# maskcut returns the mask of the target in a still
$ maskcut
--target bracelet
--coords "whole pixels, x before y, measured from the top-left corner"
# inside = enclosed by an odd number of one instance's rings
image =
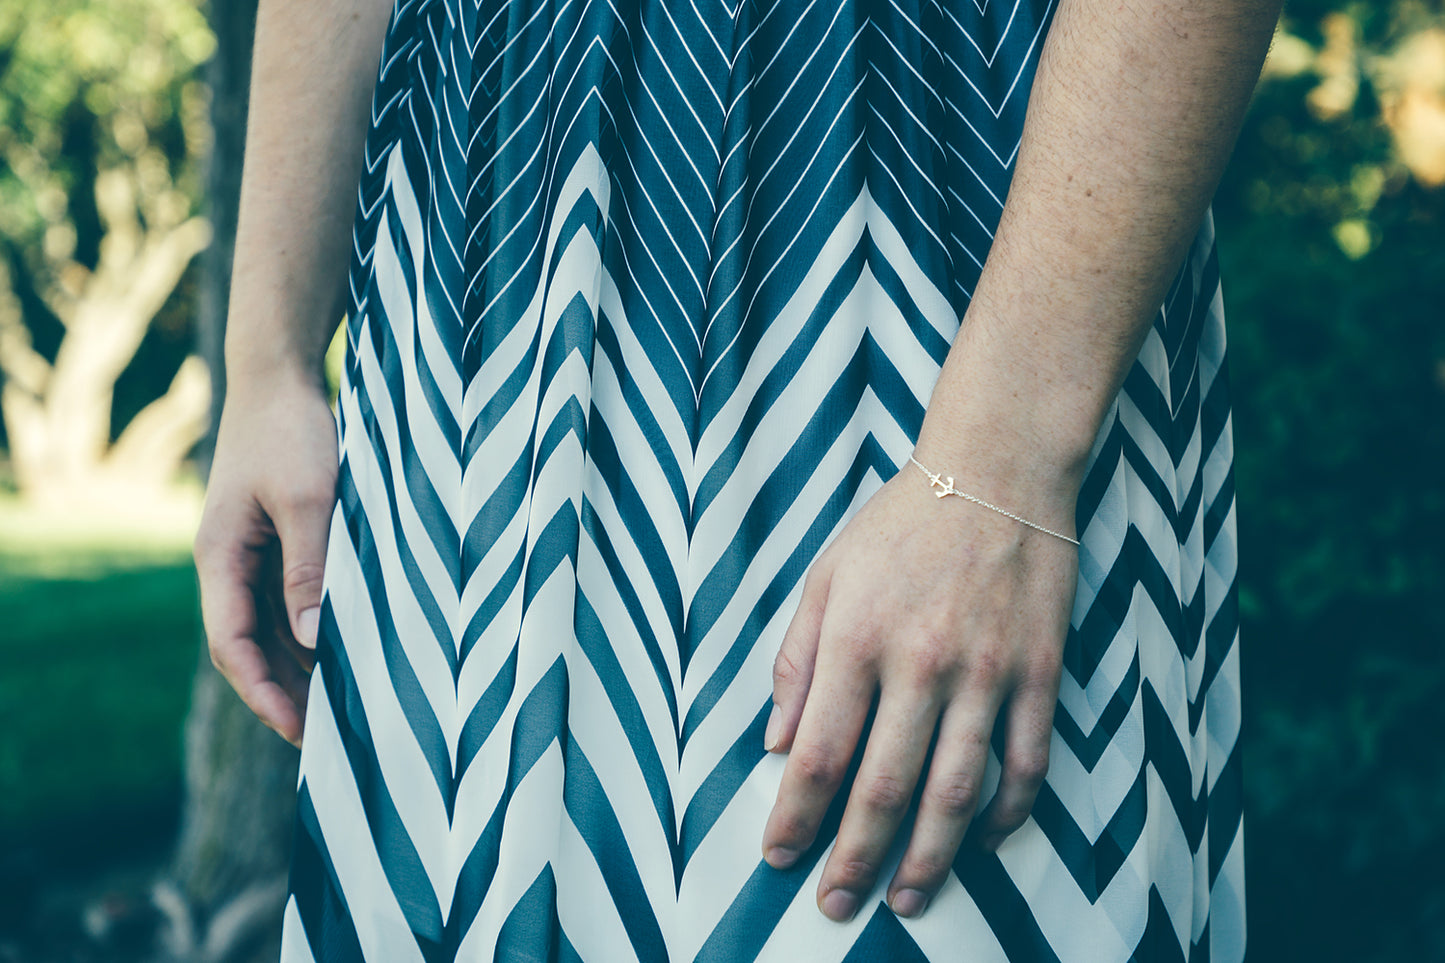
[[[921,470],[930,480],[930,486],[941,489],[934,494],[940,498],[950,494],[956,495],[1015,520],[1024,525],[1068,542],[1076,546],[1080,544],[1078,540],[1043,527],[970,494],[953,488],[953,476],[945,477],[926,468],[911,455],[909,460]]]

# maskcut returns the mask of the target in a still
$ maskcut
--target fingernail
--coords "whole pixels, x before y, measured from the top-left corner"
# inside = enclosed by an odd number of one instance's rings
[[[772,752],[777,748],[781,725],[781,715],[780,708],[775,704],[772,709],[766,728],[764,741],[765,751]]]
[[[766,861],[776,869],[787,869],[796,862],[800,855],[798,851],[784,847],[775,846],[769,849],[765,855]]]
[[[896,914],[903,917],[914,917],[920,915],[926,906],[927,898],[924,893],[915,889],[903,889],[894,895],[891,902],[891,907]]]
[[[845,922],[851,919],[857,911],[858,905],[858,897],[852,892],[841,889],[834,889],[825,896],[822,905],[822,909],[825,915],[836,922]]]
[[[304,646],[315,648],[319,623],[319,606],[312,606],[302,611],[298,617],[298,627],[301,634],[298,640]]]

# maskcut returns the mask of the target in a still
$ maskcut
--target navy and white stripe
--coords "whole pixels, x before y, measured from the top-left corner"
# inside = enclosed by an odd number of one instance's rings
[[[906,465],[928,398],[984,262],[1009,184],[1027,97],[1054,0],[736,0],[397,0],[383,48],[356,214],[346,364],[338,411],[342,459],[307,722],[282,961],[762,960],[1239,961],[1244,929],[1234,497],[1224,328],[1212,226],[1206,221],[1097,440],[1078,508],[1081,572],[1046,782],[1029,821],[993,856],[968,850],[926,915],[901,921],[875,896],[849,925],[828,922],[813,905],[830,833],[787,873],[762,864],[758,845],[784,763],[762,752],[773,661],[811,560],[881,483]],[[985,793],[997,785],[998,753],[990,754]]]

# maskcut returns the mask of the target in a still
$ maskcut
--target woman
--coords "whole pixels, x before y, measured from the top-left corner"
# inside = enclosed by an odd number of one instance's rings
[[[1208,205],[1269,42],[1278,0],[1048,0],[814,4],[337,2],[262,2],[226,355],[229,387],[196,554],[213,661],[265,723],[304,750],[283,959],[780,959],[1239,960],[1245,950],[1231,447],[1222,319]],[[320,356],[343,309],[349,348],[335,423],[320,375]],[[261,563],[279,545],[279,577]]]

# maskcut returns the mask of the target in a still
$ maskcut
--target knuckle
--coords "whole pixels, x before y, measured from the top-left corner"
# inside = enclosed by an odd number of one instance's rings
[[[1026,821],[1028,817],[1028,810],[1015,804],[1002,806],[989,817],[988,821],[995,832],[1009,834],[1020,828]]]
[[[213,667],[223,674],[227,671],[227,654],[224,647],[213,637],[207,636],[207,652]]]
[[[1019,754],[1009,759],[1008,767],[1013,778],[1025,785],[1035,789],[1042,784],[1046,777],[1049,767],[1048,752],[1029,752]]]
[[[854,891],[865,890],[870,887],[877,877],[878,863],[859,854],[840,854],[835,859],[836,865],[829,865],[828,878],[833,887]]]
[[[934,892],[943,885],[952,867],[954,854],[935,850],[907,857],[899,873],[900,877],[928,892]]]
[[[814,790],[832,789],[840,783],[844,773],[844,762],[820,748],[808,748],[795,751],[791,761],[800,780]]]
[[[982,647],[971,656],[968,670],[970,678],[974,685],[989,688],[998,684],[1007,674],[1006,662],[998,651],[991,647]]]
[[[282,579],[283,591],[289,594],[295,591],[312,589],[320,586],[322,582],[324,569],[323,563],[308,560],[287,565]]]
[[[296,479],[293,483],[285,486],[277,494],[278,503],[290,512],[300,513],[329,512],[332,508],[335,496],[335,484],[324,476],[316,475]]]
[[[834,653],[845,661],[854,665],[863,665],[871,662],[874,652],[875,636],[868,621],[864,619],[850,618],[841,626],[833,631],[829,639],[829,643]]]
[[[862,789],[864,805],[871,811],[888,815],[896,815],[902,813],[907,807],[911,799],[910,787],[903,781],[894,776],[881,774],[868,781]]]
[[[991,728],[986,724],[968,726],[961,735],[962,749],[969,754],[970,758],[976,757],[981,758],[988,752],[991,735]]]
[[[957,646],[955,639],[942,633],[931,632],[921,635],[915,643],[908,648],[905,657],[906,672],[911,680],[920,686],[930,686],[937,681],[952,677],[956,670],[957,658],[956,654]]]
[[[812,824],[805,819],[801,814],[780,811],[775,818],[775,839],[781,843],[799,849],[804,848],[811,843],[814,831]]]
[[[978,801],[978,791],[976,783],[967,777],[959,776],[943,780],[929,792],[931,806],[945,818],[952,820],[966,819],[973,813]]]
[[[772,674],[775,686],[786,687],[796,685],[802,681],[802,671],[786,647],[780,648],[773,663]]]

